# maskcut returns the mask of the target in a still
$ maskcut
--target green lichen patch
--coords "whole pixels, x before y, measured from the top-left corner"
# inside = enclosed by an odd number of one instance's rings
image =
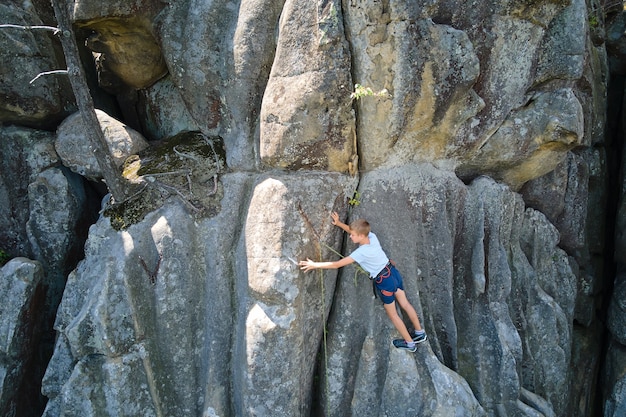
[[[125,178],[140,185],[141,192],[129,199],[106,209],[104,214],[110,218],[112,226],[119,231],[142,220],[146,214],[160,207],[169,197],[180,198],[196,217],[212,217],[219,213],[223,191],[219,181],[219,176],[226,168],[223,140],[218,137],[208,137],[199,132],[183,132],[162,142],[158,145],[145,149],[139,154],[130,156],[123,165],[122,174]]]
[[[110,205],[104,210],[104,216],[109,217],[113,229],[118,230],[123,230],[139,222],[150,212],[161,206],[165,200],[157,190],[146,187],[142,192],[118,204]]]

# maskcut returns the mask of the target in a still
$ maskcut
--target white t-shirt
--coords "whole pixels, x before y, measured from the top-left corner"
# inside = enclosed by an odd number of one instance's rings
[[[389,260],[382,248],[377,237],[374,233],[370,232],[368,236],[370,243],[361,245],[350,254],[350,257],[369,273],[372,278],[375,278],[378,274],[387,264]]]

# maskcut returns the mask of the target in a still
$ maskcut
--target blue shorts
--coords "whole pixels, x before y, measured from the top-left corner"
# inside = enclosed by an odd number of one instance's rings
[[[404,290],[402,277],[398,270],[392,265],[388,264],[378,275],[374,280],[374,286],[378,295],[384,304],[390,304],[395,301],[395,292],[399,289]]]

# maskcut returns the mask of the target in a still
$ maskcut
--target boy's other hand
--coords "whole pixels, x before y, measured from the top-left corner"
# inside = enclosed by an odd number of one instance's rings
[[[332,224],[335,225],[337,225],[342,222],[339,221],[339,216],[337,212],[336,211],[331,213],[332,220]]]
[[[308,258],[307,259],[306,261],[300,261],[299,263],[300,269],[305,271],[306,272],[307,272],[316,268],[315,264],[316,263]]]

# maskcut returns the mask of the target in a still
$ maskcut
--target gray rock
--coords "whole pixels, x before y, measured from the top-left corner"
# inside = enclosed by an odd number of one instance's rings
[[[583,112],[581,104],[570,88],[530,96],[528,102],[521,107],[512,111],[490,138],[476,153],[473,159],[460,165],[456,172],[462,177],[473,177],[480,173],[488,173],[493,177],[506,183],[516,190],[529,180],[539,177],[554,170],[566,157],[566,151],[580,144],[583,139]]]
[[[57,317],[56,329],[60,332],[59,344],[44,380],[44,392],[51,396],[46,415],[54,415],[55,410],[65,410],[63,415],[89,415],[106,404],[114,415],[134,415],[119,413],[127,407],[161,415],[187,415],[213,409],[217,415],[239,415],[238,407],[254,410],[260,415],[292,415],[308,400],[291,395],[295,391],[310,392],[315,362],[310,360],[317,350],[317,344],[309,342],[320,339],[323,326],[318,315],[310,315],[307,311],[329,311],[333,285],[329,282],[324,303],[319,298],[318,281],[293,281],[299,274],[295,263],[304,247],[312,251],[321,246],[310,226],[324,237],[330,228],[327,202],[345,194],[353,180],[339,175],[264,176],[255,181],[249,175],[229,174],[222,177],[226,191],[222,204],[236,210],[221,210],[216,217],[197,223],[185,210],[184,205],[173,200],[124,232],[115,232],[104,217],[92,228],[86,248],[86,257],[69,279]],[[314,190],[320,191],[329,178],[345,185],[328,187],[328,195],[315,201],[304,200]],[[269,210],[247,210],[238,203],[249,198],[251,207],[261,206]],[[284,357],[288,357],[294,365],[284,366]],[[128,398],[126,393],[136,391],[138,395]],[[249,363],[245,368],[232,363]],[[303,373],[292,371],[296,365]],[[238,398],[233,405],[229,398]]]
[[[616,277],[612,296],[609,305],[607,321],[607,326],[610,331],[612,336],[617,343],[626,346],[626,273],[622,272]]]
[[[26,225],[29,215],[28,187],[37,177],[40,172],[48,168],[59,164],[60,160],[54,149],[54,135],[45,131],[16,127],[0,127],[0,139],[2,143],[2,158],[0,158],[0,248],[13,257],[19,256],[33,258],[34,256],[26,231]]]
[[[28,185],[29,218],[26,224],[26,230],[34,258],[40,261],[45,271],[45,277],[43,281],[47,288],[45,305],[52,321],[64,289],[67,273],[73,269],[82,252],[82,246],[86,237],[86,223],[93,221],[94,215],[90,208],[82,177],[63,167],[59,168],[54,167],[44,170]]]
[[[546,36],[546,40],[542,47],[537,69],[536,84],[555,79],[564,80],[578,80],[582,75],[584,64],[587,32],[580,30],[588,24],[587,6],[584,0],[574,0],[560,13],[551,21]]]
[[[605,372],[602,380],[604,404],[603,415],[607,417],[617,417],[626,413],[626,403],[624,399],[626,398],[626,378],[624,375],[624,369],[626,369],[626,348],[621,344],[611,340],[607,352],[605,367]]]
[[[208,1],[174,2],[159,15],[157,32],[173,83],[178,88],[189,113],[203,134],[222,136],[225,141],[228,165],[234,169],[249,170],[259,166],[258,124],[261,102],[276,49],[276,26],[284,4],[284,0],[267,0],[245,1],[239,8],[227,0]],[[219,51],[228,51],[224,56]]]
[[[610,21],[606,31],[607,36],[606,40],[607,48],[611,53],[611,68],[613,73],[622,75],[626,73],[626,62],[624,58],[626,54],[626,39],[623,35],[626,28],[626,15],[623,13],[616,13],[614,19]]]
[[[486,105],[472,88],[480,73],[480,63],[471,41],[465,32],[449,25],[436,24],[430,19],[413,20],[403,16],[421,9],[417,4],[402,3],[386,11],[381,3],[373,2],[358,3],[352,2],[346,9],[346,28],[353,46],[354,82],[372,88],[375,92],[387,88],[392,98],[365,97],[359,100],[357,126],[359,134],[359,150],[363,169],[368,170],[384,164],[401,165],[411,161],[425,161],[451,157],[455,150],[455,145],[448,140],[456,134],[458,127],[477,114]]]
[[[75,172],[91,180],[98,180],[102,179],[102,173],[93,152],[93,147],[91,143],[92,138],[85,137],[82,117],[79,113],[75,113],[63,121],[57,131],[57,138],[55,146],[57,152],[64,164]],[[127,157],[149,146],[146,140],[139,133],[100,110],[96,109],[96,113],[113,159],[120,167]]]
[[[91,32],[84,44],[93,51],[98,64],[100,82],[114,79],[113,84],[106,85],[109,89],[121,91],[129,89],[143,89],[150,86],[167,74],[167,66],[152,26],[152,21],[163,7],[162,3],[141,0],[124,2],[76,1],[72,9],[71,18],[83,28],[87,28]]]
[[[0,28],[0,97],[0,121],[9,124],[48,129],[52,128],[70,112],[73,105],[73,95],[66,75],[60,74],[43,75],[31,83],[39,74],[63,68],[63,60],[60,53],[60,46],[54,42],[50,30],[34,29],[27,30],[19,28]],[[3,2],[0,6],[0,23],[20,26],[44,25],[33,2],[11,1]]]
[[[0,310],[0,414],[7,416],[16,415],[15,412],[25,412],[23,395],[36,395],[36,388],[37,382],[30,380],[33,376],[32,369],[32,357],[37,355],[40,338],[40,330],[43,306],[42,300],[44,293],[42,281],[44,271],[39,263],[25,258],[14,258],[0,269],[0,295],[3,301],[3,306]],[[36,403],[36,399],[32,397],[31,402]]]
[[[398,402],[412,404],[419,415],[446,415],[440,410],[449,410],[445,404],[461,403],[469,416],[502,412],[532,416],[548,410],[558,415],[567,402],[563,397],[570,364],[571,326],[577,279],[572,273],[566,255],[556,247],[559,235],[541,214],[525,209],[521,198],[505,188],[483,178],[467,188],[452,176],[425,166],[410,170],[406,168],[369,173],[360,181],[361,203],[350,218],[366,215],[384,246],[403,274],[408,297],[417,308],[429,336],[429,343],[438,360],[468,382],[472,395],[459,386],[443,395],[427,390],[428,383],[417,386],[403,384],[405,396]],[[328,407],[339,415],[346,409],[364,415],[375,415],[391,411],[383,406],[382,392],[375,388],[388,385],[390,378],[406,381],[408,376],[425,372],[419,367],[413,371],[412,359],[397,366],[391,366],[389,342],[394,333],[377,301],[364,301],[372,297],[368,281],[350,271],[341,273],[335,312],[329,325],[328,348]],[[447,384],[433,377],[429,382],[438,387]],[[523,369],[541,369],[546,372],[526,374]],[[556,334],[559,344],[544,343]],[[548,277],[560,277],[557,285]],[[456,195],[453,201],[446,195]]]
[[[88,42],[95,51],[101,86],[116,93],[124,119],[144,128],[148,137],[162,139],[186,130],[200,131],[199,136],[224,138],[225,166],[212,157],[198,158],[176,177],[169,168],[142,176],[145,184],[167,176],[169,188],[138,195],[125,214],[134,220],[119,227],[105,215],[91,228],[84,259],[69,276],[56,319],[56,348],[42,385],[49,400],[45,416],[186,416],[401,415],[446,416],[452,415],[581,416],[594,409],[601,327],[595,313],[601,303],[606,214],[608,157],[605,148],[607,61],[600,29],[590,29],[590,14],[582,0],[545,2],[516,0],[449,2],[380,1],[216,0],[103,2],[79,0],[72,7],[75,26],[99,31]],[[66,246],[76,193],[64,167],[43,171],[59,162],[21,161],[47,152],[49,141],[3,142],[0,205],[25,211],[0,219],[21,233],[14,241],[23,243],[29,216],[31,239],[24,247],[41,255],[48,271],[55,271],[63,256],[51,248]],[[415,355],[393,350],[389,342],[396,334],[357,268],[301,274],[296,264],[302,258],[335,259],[353,249],[327,215],[337,209],[344,218],[367,217],[405,277],[405,287],[430,337]],[[622,406],[621,314],[617,298],[611,310],[613,339],[603,379],[607,412],[619,413]],[[68,146],[62,162],[89,178],[99,179],[80,127],[73,127],[74,143],[86,144],[82,155]],[[350,100],[354,82],[388,94]],[[194,214],[192,196],[211,199],[210,210]],[[610,45],[620,49],[618,21]],[[138,175],[148,158],[133,158]],[[156,208],[136,213],[150,197]],[[18,43],[7,44],[12,63]],[[513,191],[532,181],[521,196]],[[52,97],[64,88],[50,87]],[[616,248],[623,246],[620,229]]]
[[[261,111],[260,136],[260,153],[263,163],[273,168],[308,169],[343,172],[351,170],[349,164],[355,152],[354,116],[351,107],[350,94],[352,82],[350,75],[350,52],[344,34],[341,1],[332,1],[324,3],[289,1],[285,3],[281,17],[276,55],[264,96]],[[317,25],[314,29],[301,23],[310,20]]]
[[[564,161],[551,172],[534,180],[528,181],[520,191],[527,205],[543,213],[558,229],[560,238],[559,245],[572,255],[586,248],[586,233],[585,226],[587,221],[589,192],[589,165],[585,156],[570,152]]]
[[[140,101],[143,106],[143,113],[145,113],[144,128],[146,137],[159,139],[171,137],[181,132],[190,131],[196,131],[200,130],[198,125],[193,119],[189,113],[181,96],[181,92],[173,83],[171,77],[167,76],[157,82],[149,88],[144,89],[138,92],[143,97]]]

